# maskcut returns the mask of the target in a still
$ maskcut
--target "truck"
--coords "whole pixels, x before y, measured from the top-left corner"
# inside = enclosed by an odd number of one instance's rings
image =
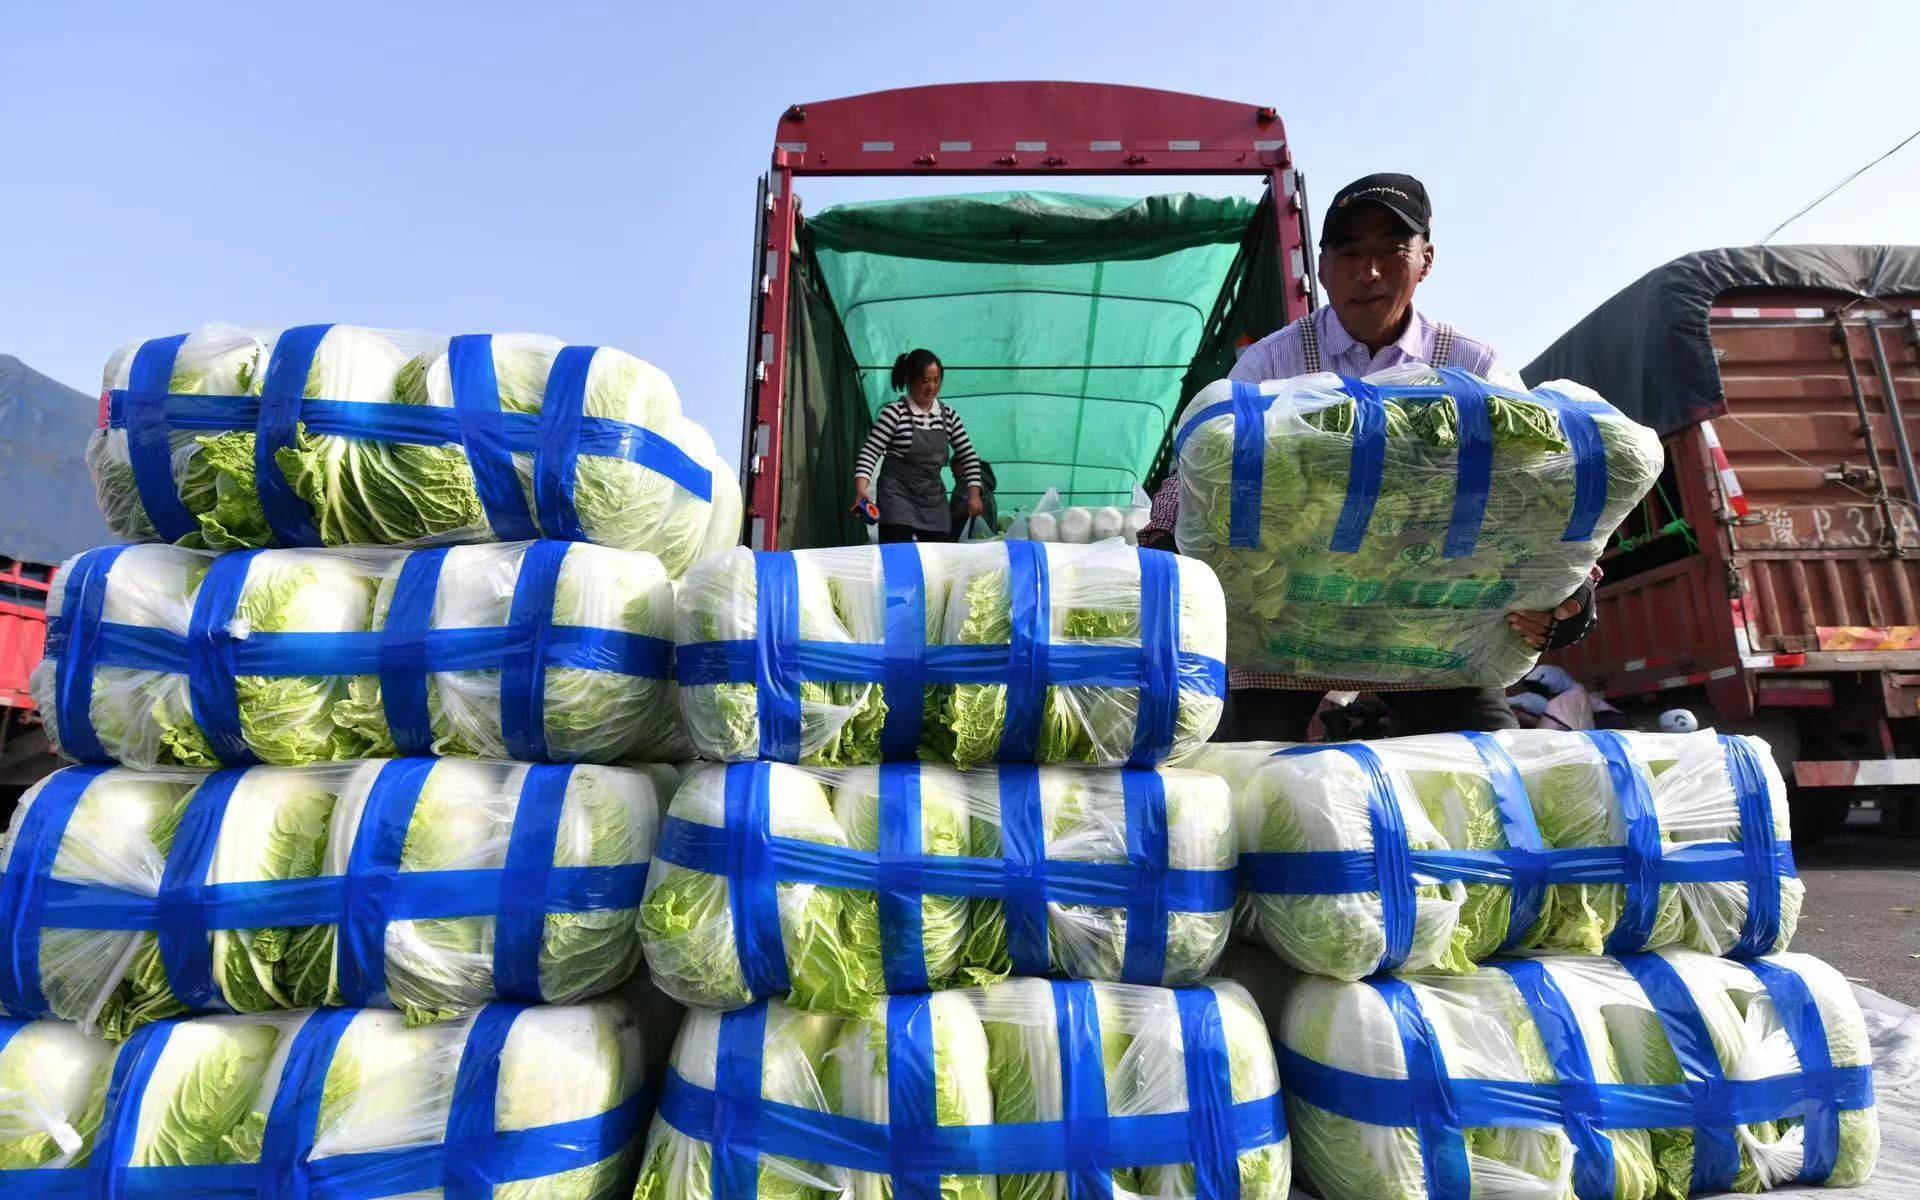
[[[1878,808],[1883,830],[1920,832],[1920,520],[1915,448],[1920,431],[1920,246],[1819,246],[1724,248],[1684,255],[1644,275],[1569,329],[1521,371],[1531,387],[1556,378],[1577,379],[1662,435],[1667,458],[1661,479],[1603,555],[1597,629],[1582,644],[1552,657],[1595,692],[1644,722],[1659,710],[1686,708],[1725,731],[1758,734],[1769,742],[1788,782],[1796,840],[1813,841],[1843,825],[1856,801]]]
[[[942,357],[948,381],[941,398],[958,410],[981,457],[992,466],[1002,513],[1036,502],[1050,486],[1069,504],[1120,505],[1169,469],[1172,423],[1187,397],[1225,374],[1237,348],[1306,313],[1317,302],[1305,186],[1275,108],[1150,89],[1089,83],[997,82],[915,87],[790,106],[779,120],[769,167],[758,183],[751,277],[742,467],[745,544],[765,549],[857,544],[866,534],[849,510],[854,458],[888,387],[895,355],[924,344]],[[831,175],[1016,182],[1046,179],[1045,189],[838,205],[807,216],[795,187]],[[1090,177],[1229,176],[1262,181],[1258,201],[1177,192],[1129,199],[1064,189]]]
[[[39,372],[10,355],[0,354],[0,478],[6,481],[7,497],[0,505],[0,829],[20,793],[58,765],[28,687],[29,675],[42,656],[49,598],[56,585],[56,566],[74,553],[114,540],[97,510],[84,459],[85,448],[99,408],[92,398]]]

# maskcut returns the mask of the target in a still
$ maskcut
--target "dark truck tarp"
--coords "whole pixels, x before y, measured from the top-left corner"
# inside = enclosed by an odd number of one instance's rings
[[[55,565],[87,548],[115,541],[99,514],[84,455],[89,436],[98,421],[98,400],[41,374],[11,356],[0,354],[0,554],[19,560]]]
[[[1720,413],[1725,403],[1709,329],[1709,309],[1727,293],[1747,288],[1823,292],[1854,300],[1920,294],[1920,246],[1803,245],[1799,246],[1726,248],[1687,254],[1651,271],[1594,310],[1524,368],[1521,374],[1530,387],[1562,377],[1591,386],[1621,411],[1664,435]]]

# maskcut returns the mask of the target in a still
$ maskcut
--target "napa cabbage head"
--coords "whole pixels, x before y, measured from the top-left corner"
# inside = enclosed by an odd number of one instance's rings
[[[129,1164],[135,1167],[212,1166],[258,1162],[285,1050],[284,1040],[292,1037],[299,1018],[280,1017],[214,1017],[174,1025],[141,1096]]]
[[[968,782],[938,769],[916,769],[920,808],[920,854],[927,856],[958,857],[970,855],[973,843]],[[922,959],[929,987],[937,989],[951,985],[960,974],[970,929],[968,897],[927,895],[920,898]],[[852,849],[873,852],[880,851],[882,785],[877,771],[863,769],[842,781],[833,794],[834,815]],[[849,931],[854,937],[852,949],[884,977],[886,953],[877,900],[872,892],[848,892]]]
[[[324,551],[286,550],[261,553],[250,562],[230,627],[236,633],[356,633],[371,630],[376,581],[352,562]],[[335,723],[334,707],[348,695],[348,677],[322,675],[242,676],[235,679],[242,737],[262,762],[283,765],[354,758],[366,750],[366,740]]]
[[[547,670],[543,710],[549,752],[559,759],[652,758],[671,747],[679,720],[669,705],[667,680],[631,675],[616,671],[568,667]],[[554,625],[604,629],[671,642],[673,627],[673,592],[664,570],[653,556],[579,543],[569,546],[557,578],[552,618]]]
[[[319,875],[324,864],[337,793],[311,771],[262,766],[242,772],[227,803],[205,882],[218,885],[311,879]],[[307,928],[266,927],[213,931],[211,960],[214,979],[228,1005],[239,1013],[296,1007],[313,1001],[302,993],[300,974],[311,960],[292,949]]]
[[[23,1022],[0,1020],[0,1172],[70,1165],[85,1157],[98,1128],[114,1051],[108,1043],[88,1037],[73,1025],[56,1021]]]

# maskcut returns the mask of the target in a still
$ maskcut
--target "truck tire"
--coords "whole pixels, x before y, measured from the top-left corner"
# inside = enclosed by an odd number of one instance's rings
[[[1845,825],[1851,806],[1850,792],[1845,789],[1808,789],[1789,784],[1787,797],[1791,824],[1792,843],[1797,847],[1811,846],[1839,831]]]

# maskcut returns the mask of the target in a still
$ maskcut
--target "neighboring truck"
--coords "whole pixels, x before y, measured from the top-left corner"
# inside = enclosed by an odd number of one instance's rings
[[[1172,423],[1185,399],[1226,373],[1237,349],[1310,310],[1315,298],[1305,195],[1281,123],[1273,108],[1148,89],[1082,83],[1006,82],[917,87],[790,107],[779,123],[770,171],[759,183],[742,456],[746,543],[761,549],[864,542],[865,529],[849,511],[854,458],[881,402],[895,355],[922,344],[941,354],[948,377],[942,398],[961,414],[977,452],[995,469],[1000,513],[1009,516],[1055,487],[1066,504],[1123,505],[1167,471]],[[988,177],[1242,176],[1267,182],[1259,202],[1182,193],[1135,200],[1077,193],[1076,181],[1048,179],[1047,190],[840,205],[803,219],[795,184],[813,176]]]
[[[99,409],[96,400],[31,369],[14,357],[0,354],[0,481],[6,488],[0,503],[0,828],[17,796],[57,765],[27,689],[30,673],[42,656],[48,598],[58,563],[85,549],[114,540],[97,511],[83,455]]]
[[[1598,628],[1584,643],[1554,659],[1621,708],[1650,720],[1659,709],[1693,708],[1703,723],[1768,739],[1792,788],[1796,837],[1810,841],[1839,827],[1855,799],[1879,803],[1883,829],[1920,832],[1920,489],[1914,449],[1920,424],[1920,247],[1800,246],[1727,249],[1685,255],[1643,276],[1568,331],[1522,371],[1530,386],[1556,378],[1578,379],[1662,435],[1669,455],[1664,476],[1606,553]]]

